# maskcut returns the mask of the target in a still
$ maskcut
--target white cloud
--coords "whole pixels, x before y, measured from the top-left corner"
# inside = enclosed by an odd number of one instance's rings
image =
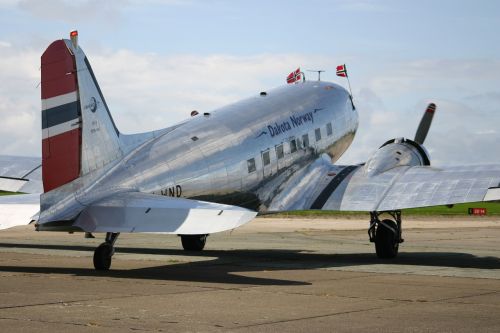
[[[380,65],[378,75],[371,77],[369,84],[377,93],[381,93],[386,98],[406,93],[425,92],[430,91],[431,87],[440,92],[448,92],[451,90],[455,92],[463,92],[469,94],[475,91],[479,94],[478,88],[485,89],[493,82],[497,83],[500,76],[500,60],[477,59],[463,60],[424,59],[415,61],[391,63],[385,65]]]
[[[140,54],[123,50],[121,51],[89,55],[94,70],[109,104],[119,128],[126,132],[155,129],[160,125],[166,126],[173,121],[179,121],[186,118],[192,110],[207,111],[258,93],[262,90],[282,84],[287,73],[296,68],[297,64],[315,63],[332,61],[325,57],[308,57],[297,55],[260,55],[245,57],[237,57],[226,55],[215,55],[205,56],[183,55],[164,56],[153,54]]]
[[[0,87],[0,127],[0,151],[4,154],[29,155],[40,155],[40,122],[39,118],[40,108],[40,99],[39,91],[36,87],[39,82],[39,55],[33,51],[20,51],[11,47],[2,49],[2,56],[0,62],[0,81],[4,83]]]
[[[439,106],[426,143],[435,165],[500,162],[500,132],[497,127],[500,122],[500,92],[494,89],[500,85],[500,65],[494,61],[465,61],[422,60],[399,64],[393,68],[381,68],[384,77],[376,77],[371,74],[356,78],[357,84],[353,85],[356,105],[360,115],[360,127],[353,145],[339,162],[346,163],[363,162],[382,144],[389,139],[402,136],[412,138],[427,104],[432,100]],[[285,75],[300,64],[303,69],[320,66],[333,69],[336,64],[331,56],[268,54],[251,56],[211,55],[206,56],[145,54],[124,50],[86,50],[118,128],[125,133],[145,131],[165,127],[188,117],[191,110],[207,111],[255,94],[263,90],[283,84]],[[40,155],[40,93],[36,86],[40,80],[39,65],[40,50],[19,49],[15,46],[3,48],[0,63],[0,80],[10,83],[0,85],[0,154]],[[471,78],[470,70],[483,75],[475,79]]]
[[[258,93],[263,90],[284,83],[286,74],[301,64],[325,63],[332,65],[330,58],[298,55],[260,55],[245,57],[238,57],[227,55],[211,55],[207,56],[179,55],[166,56],[162,55],[137,53],[126,50],[111,51],[107,50],[92,50],[87,53],[102,90],[118,127],[124,133],[141,132],[166,127],[187,118],[192,110],[207,111]],[[39,63],[40,51],[13,48],[1,56],[0,65],[0,79],[10,84],[0,86],[0,117],[7,120],[0,126],[1,138],[0,154],[40,155],[40,90],[36,87],[40,80]]]

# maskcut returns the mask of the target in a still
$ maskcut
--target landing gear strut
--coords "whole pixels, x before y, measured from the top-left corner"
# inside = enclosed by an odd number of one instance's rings
[[[99,245],[96,249],[94,253],[93,260],[94,266],[96,270],[102,270],[104,271],[109,270],[114,252],[114,245],[120,233],[115,233],[107,232],[106,235],[105,242]]]
[[[206,243],[206,240],[208,235],[206,234],[203,234],[199,235],[179,235],[181,238],[182,245],[184,250],[189,251],[201,251],[203,250]]]
[[[402,228],[401,211],[384,212],[393,218],[380,220],[381,212],[370,212],[370,225],[368,232],[370,242],[374,242],[377,256],[383,259],[395,258],[398,254],[399,244],[404,242],[402,235]]]

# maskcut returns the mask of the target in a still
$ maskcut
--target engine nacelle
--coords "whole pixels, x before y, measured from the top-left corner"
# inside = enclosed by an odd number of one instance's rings
[[[364,167],[366,174],[370,176],[376,175],[396,167],[403,166],[426,166],[430,165],[430,160],[429,155],[425,148],[421,145],[412,140],[403,138],[399,138],[386,141],[366,163]]]

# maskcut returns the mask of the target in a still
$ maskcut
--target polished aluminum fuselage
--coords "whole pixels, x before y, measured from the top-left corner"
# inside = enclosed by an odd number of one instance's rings
[[[336,84],[316,81],[285,86],[195,117],[166,129],[142,134],[120,135],[123,157],[83,176],[53,191],[42,194],[40,223],[47,221],[72,221],[85,207],[110,196],[125,192],[138,192],[194,199],[240,206],[262,212],[281,209],[280,201],[288,192],[293,193],[298,190],[286,185],[296,183],[299,177],[304,177],[305,170],[323,154],[334,162],[342,155],[352,142],[358,125],[358,116],[347,91]]]
[[[266,212],[281,183],[295,174],[300,169],[306,167],[324,153],[328,154],[333,163],[341,156],[353,140],[358,123],[357,114],[345,89],[335,84],[326,82],[305,82],[299,84],[282,87],[216,110],[209,113],[201,114],[150,141],[126,157],[126,162],[109,179],[116,186],[123,186],[143,192],[169,196],[178,196],[243,206]],[[316,140],[317,130],[322,138]]]

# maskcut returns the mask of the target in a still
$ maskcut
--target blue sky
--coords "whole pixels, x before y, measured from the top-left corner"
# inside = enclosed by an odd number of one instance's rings
[[[358,135],[351,149],[341,162],[352,163],[363,161],[386,140],[396,136],[412,137],[426,104],[433,100],[439,107],[426,144],[436,165],[463,163],[500,163],[500,46],[497,35],[500,30],[500,1],[189,1],[138,1],[0,0],[0,81],[10,83],[0,86],[0,113],[4,120],[0,125],[0,153],[40,155],[39,82],[39,56],[52,40],[66,37],[74,27],[80,31],[80,42],[90,59],[116,122],[125,133],[163,127],[185,118],[192,109],[207,110],[247,97],[259,91],[283,84],[287,73],[297,67],[326,69],[323,79],[345,84],[344,80],[334,76],[335,64],[347,64],[361,120]]]
[[[456,57],[499,56],[500,47],[499,43],[490,43],[497,38],[498,19],[500,4],[496,1],[270,1],[83,1],[16,1],[6,0],[1,8],[0,20],[5,27],[0,33],[1,38],[25,40],[38,35],[47,37],[58,36],[76,26],[85,33],[90,41],[105,44],[115,48],[125,48],[162,53],[192,53],[196,54],[225,53],[240,55],[259,53],[305,52],[338,54],[347,52],[362,55],[372,55],[376,53],[382,56],[414,58],[431,56]]]

